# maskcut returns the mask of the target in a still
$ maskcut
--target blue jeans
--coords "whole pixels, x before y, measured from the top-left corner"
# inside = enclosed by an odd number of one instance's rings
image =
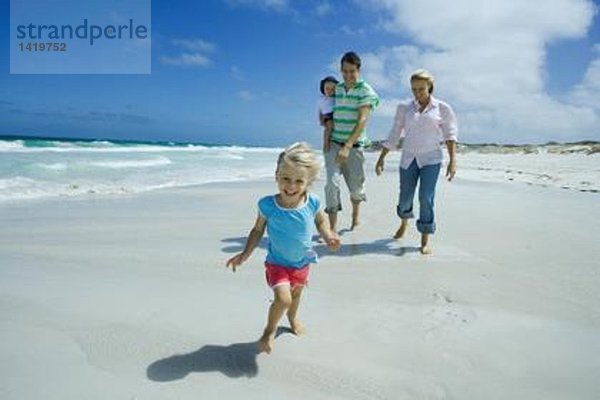
[[[434,217],[434,202],[435,190],[437,181],[441,167],[441,163],[419,167],[415,159],[407,169],[400,168],[400,185],[399,202],[397,208],[397,213],[400,218],[404,219],[413,218],[413,200],[418,181],[419,183],[419,218],[417,221],[417,228],[419,232],[429,234],[434,233],[436,228]]]

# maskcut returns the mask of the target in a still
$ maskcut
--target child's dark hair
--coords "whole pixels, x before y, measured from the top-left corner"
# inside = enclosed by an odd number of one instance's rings
[[[324,96],[325,94],[324,90],[326,82],[331,82],[337,85],[339,81],[334,77],[332,76],[328,76],[326,77],[320,81],[320,91]]]

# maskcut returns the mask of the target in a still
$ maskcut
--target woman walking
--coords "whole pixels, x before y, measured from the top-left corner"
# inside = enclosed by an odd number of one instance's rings
[[[430,254],[429,236],[435,232],[434,204],[435,190],[443,158],[441,143],[445,142],[449,157],[446,173],[447,180],[452,180],[456,172],[456,145],[458,128],[455,114],[449,104],[433,97],[434,78],[427,70],[419,70],[414,72],[410,79],[414,100],[399,105],[396,112],[394,123],[376,164],[376,174],[380,175],[384,168],[384,160],[389,151],[396,149],[401,138],[403,138],[402,153],[400,164],[400,192],[397,213],[401,220],[401,225],[393,237],[398,239],[403,237],[408,227],[408,220],[413,217],[413,200],[417,185],[419,182],[419,218],[416,225],[421,235],[421,245],[420,250],[422,254]]]

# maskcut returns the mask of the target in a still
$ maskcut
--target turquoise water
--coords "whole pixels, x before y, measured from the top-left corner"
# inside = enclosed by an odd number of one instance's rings
[[[2,137],[0,141],[0,201],[14,201],[65,196],[84,196],[94,194],[104,194],[115,195],[142,192],[164,188],[192,186],[215,182],[225,182],[258,179],[273,176],[277,154],[282,149],[229,146],[213,146],[198,144],[80,140]]]

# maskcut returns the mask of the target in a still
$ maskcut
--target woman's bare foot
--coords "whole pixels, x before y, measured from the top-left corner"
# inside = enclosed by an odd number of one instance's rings
[[[289,321],[292,333],[298,336],[302,335],[305,333],[305,329],[302,323],[297,319],[294,319]]]
[[[421,246],[420,250],[421,254],[426,255],[432,254],[432,251],[429,245],[428,244],[428,234],[422,234],[421,237]]]
[[[269,332],[265,330],[258,342],[258,345],[259,353],[265,352],[268,354],[270,354],[272,350],[274,342],[275,336],[275,332]]]
[[[399,239],[403,237],[408,227],[408,223],[406,220],[402,220],[401,224],[397,231],[396,232],[393,237],[395,239]]]

